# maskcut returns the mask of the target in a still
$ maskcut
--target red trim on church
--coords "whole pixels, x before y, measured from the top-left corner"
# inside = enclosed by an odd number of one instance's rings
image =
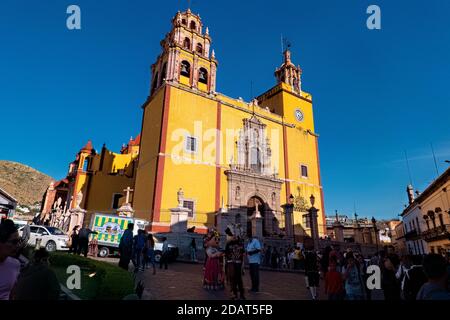
[[[160,217],[161,203],[163,182],[165,159],[164,155],[158,155],[157,167],[155,180],[154,197],[152,212],[152,222],[160,222]],[[160,142],[159,153],[164,153],[166,146],[166,141],[168,122],[169,111],[170,101],[170,86],[166,84],[165,91],[164,104],[162,112],[162,120],[160,138]],[[155,231],[156,226],[152,226],[152,231]]]
[[[289,178],[289,171],[288,158],[287,139],[287,135],[286,126],[283,125],[283,145],[284,157],[285,175],[285,179],[288,180]],[[285,181],[286,187],[286,203],[289,203],[289,197],[291,193],[290,188],[290,183],[289,181]]]
[[[215,209],[217,212],[220,208],[220,179],[221,169],[220,165],[221,153],[221,141],[220,137],[221,131],[221,104],[219,101],[217,104],[217,123],[216,127],[217,131],[216,136],[216,173],[215,194]]]
[[[316,153],[317,164],[318,172],[318,176],[319,186],[321,186],[322,188],[321,179],[320,165],[319,154],[318,141],[318,137],[315,137]],[[324,225],[323,229],[324,234],[326,234],[325,212],[324,201],[323,189],[321,188],[320,187],[321,205],[321,213]]]

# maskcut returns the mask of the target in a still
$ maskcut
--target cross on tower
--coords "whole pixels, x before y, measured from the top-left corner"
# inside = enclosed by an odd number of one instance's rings
[[[126,202],[124,203],[129,203],[129,199],[130,193],[134,191],[133,189],[132,189],[128,186],[127,188],[122,191],[125,191],[126,193]]]

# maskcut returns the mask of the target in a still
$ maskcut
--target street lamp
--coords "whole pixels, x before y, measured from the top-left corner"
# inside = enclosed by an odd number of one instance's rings
[[[291,207],[292,217],[292,235],[294,243],[294,247],[295,245],[295,229],[294,212],[294,197],[291,193],[288,200],[288,202]]]
[[[315,203],[315,198],[313,194],[310,196],[310,202],[312,206],[313,208]]]
[[[294,202],[294,197],[291,193],[288,202],[289,200],[289,204],[293,204]]]
[[[376,224],[377,221],[376,220],[373,216],[371,220],[371,221],[373,225],[375,234],[376,246],[377,254],[378,252],[378,248],[379,250],[378,243],[378,230]]]

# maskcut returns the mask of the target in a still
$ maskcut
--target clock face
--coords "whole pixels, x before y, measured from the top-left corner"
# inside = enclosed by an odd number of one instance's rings
[[[300,109],[296,109],[295,112],[295,118],[298,119],[296,120],[300,122],[304,120],[304,116],[301,110]]]

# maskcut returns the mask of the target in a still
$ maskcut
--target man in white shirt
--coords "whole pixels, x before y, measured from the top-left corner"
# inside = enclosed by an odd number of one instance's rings
[[[17,253],[19,246],[20,238],[14,223],[10,220],[4,220],[0,225],[0,300],[11,300],[11,293],[16,283],[20,270],[20,263],[17,259],[13,258]]]
[[[246,250],[249,263],[250,273],[252,285],[251,292],[259,292],[259,266],[261,262],[261,245],[258,239],[254,235],[250,240],[247,246]]]

